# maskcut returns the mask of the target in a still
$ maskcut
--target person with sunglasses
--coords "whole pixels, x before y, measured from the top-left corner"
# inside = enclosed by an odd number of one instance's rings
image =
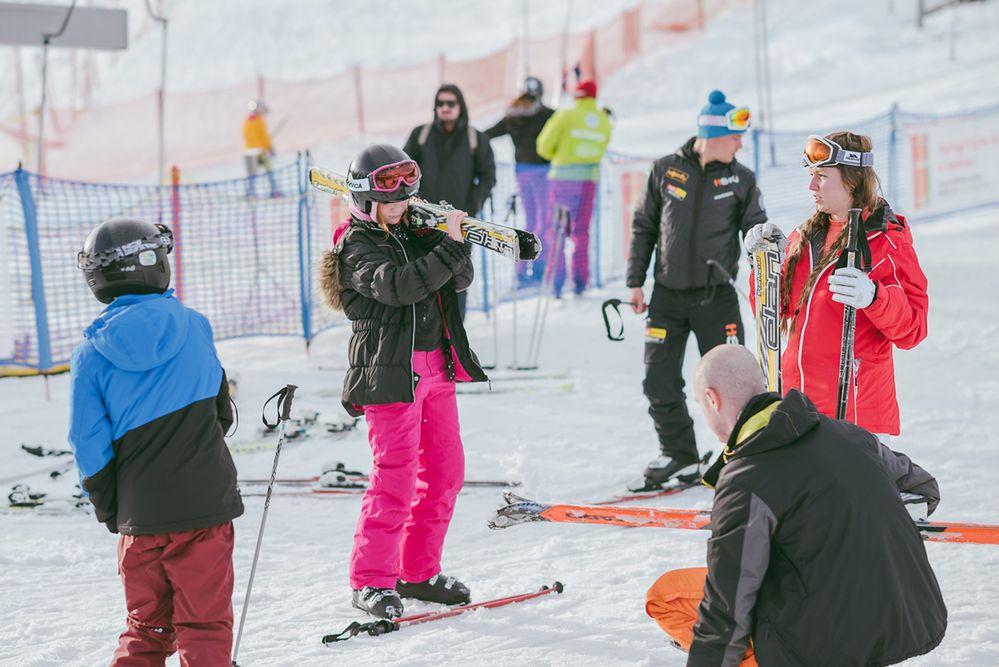
[[[457,208],[477,215],[496,182],[494,158],[488,136],[470,125],[467,106],[461,90],[455,84],[444,84],[437,90],[434,100],[434,122],[418,126],[412,130],[403,149],[420,167],[422,174],[420,196],[433,203],[445,201]],[[459,309],[464,318],[466,293],[462,290],[459,294]]]
[[[525,229],[543,239],[547,238],[550,218],[548,202],[548,184],[547,177],[549,161],[539,155],[536,149],[536,139],[548,120],[555,112],[543,103],[543,84],[537,77],[530,76],[525,79],[520,95],[513,100],[504,117],[484,132],[492,139],[508,135],[512,138],[515,150],[515,171],[520,199],[526,222]],[[536,284],[541,277],[533,262],[517,262],[518,285],[527,286]]]
[[[404,151],[390,145],[375,145],[363,150],[350,165],[348,176],[350,218],[334,230],[332,250],[324,254],[320,284],[328,304],[351,319],[352,329],[342,396],[343,405],[352,416],[365,415],[374,462],[354,538],[349,573],[353,606],[381,619],[401,617],[404,597],[446,604],[469,603],[469,587],[441,573],[442,546],[465,475],[454,382],[488,380],[470,347],[458,308],[457,292],[466,289],[473,280],[473,266],[461,235],[460,223],[467,214],[457,209],[447,214],[447,234],[433,229],[414,230],[409,227],[408,199],[419,191],[423,180],[420,168]]]
[[[642,478],[630,485],[633,490],[658,488],[678,474],[696,475],[699,458],[692,422],[686,406],[682,368],[688,337],[693,332],[702,355],[719,344],[744,342],[744,333],[736,289],[708,261],[718,262],[731,276],[737,273],[740,256],[739,236],[767,219],[754,173],[734,158],[751,123],[750,109],[730,104],[720,90],[711,91],[697,119],[698,133],[672,154],[653,162],[645,193],[634,215],[626,284],[631,289],[630,304],[636,313],[648,312],[645,352],[646,373],[643,386],[659,441],[660,455],[645,467]],[[647,305],[643,288],[653,255],[654,287]]]
[[[844,304],[857,308],[853,373],[845,418],[877,435],[886,446],[900,433],[900,415],[895,387],[893,348],[910,349],[926,338],[928,305],[927,280],[919,264],[910,229],[904,217],[897,215],[881,195],[870,137],[848,132],[835,132],[824,137],[810,136],[804,148],[803,165],[808,168],[815,212],[787,238],[772,222],[755,227],[744,239],[750,254],[766,237],[776,241],[783,254],[780,299],[782,330],[787,337],[781,365],[782,391],[798,390],[806,394],[824,415],[837,416],[839,363]],[[858,268],[846,267],[847,212],[852,208],[862,209]]]

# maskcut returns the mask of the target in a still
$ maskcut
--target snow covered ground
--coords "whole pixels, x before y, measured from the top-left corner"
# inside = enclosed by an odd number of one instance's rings
[[[477,599],[529,591],[558,580],[567,586],[563,595],[418,627],[380,638],[361,637],[329,649],[318,640],[361,616],[350,608],[346,572],[359,497],[273,499],[240,656],[245,665],[394,664],[419,665],[679,665],[685,661],[643,611],[645,589],[666,569],[703,564],[707,533],[541,523],[491,532],[485,522],[500,501],[498,491],[478,488],[461,495],[445,550],[444,570],[468,581]],[[606,339],[598,306],[603,298],[625,293],[618,283],[581,300],[570,300],[551,310],[542,355],[543,371],[570,371],[568,379],[516,383],[495,381],[496,393],[459,397],[469,478],[505,478],[522,482],[521,495],[541,500],[590,501],[617,494],[657,450],[642,391],[642,319],[625,312],[626,341],[614,344]],[[939,477],[943,495],[937,519],[999,523],[999,500],[992,459],[999,449],[999,321],[991,276],[999,248],[999,216],[993,209],[914,227],[915,243],[930,284],[930,335],[918,348],[896,354],[904,433],[898,447]],[[115,566],[115,539],[89,516],[1,516],[0,526],[0,665],[104,665],[112,652],[126,612]],[[241,423],[234,442],[255,442],[261,401],[287,382],[300,385],[296,411],[319,410],[324,421],[339,421],[340,372],[345,359],[345,331],[321,335],[307,357],[298,341],[286,339],[236,340],[219,346],[224,365],[237,376]],[[911,665],[999,665],[999,643],[993,630],[999,598],[999,549],[986,546],[928,543],[927,548],[950,610],[950,627],[941,648]],[[0,382],[3,476],[43,465],[18,451],[20,442],[62,446],[67,416],[67,377],[50,378],[51,400],[46,402],[41,378]],[[331,460],[366,470],[370,457],[363,430],[338,439],[317,436],[281,453],[282,475],[315,474]],[[235,606],[241,606],[263,502],[261,498],[246,498],[247,513],[237,521]],[[468,322],[474,345],[487,363],[492,357],[492,325],[477,313]],[[274,452],[264,451],[235,457],[241,476],[267,476]],[[697,489],[654,503],[661,506],[708,508],[710,491]],[[500,366],[510,363],[510,312],[500,312]],[[718,448],[691,401],[701,450]],[[27,480],[41,488],[69,490],[69,482],[46,484],[38,477]],[[523,361],[528,307],[522,305],[520,350]],[[691,345],[687,362],[689,373],[698,355]]]

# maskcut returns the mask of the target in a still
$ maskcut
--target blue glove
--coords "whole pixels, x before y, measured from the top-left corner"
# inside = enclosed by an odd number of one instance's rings
[[[844,267],[836,270],[828,279],[829,289],[833,293],[832,300],[859,309],[867,308],[874,300],[877,292],[876,286],[866,273],[857,268]]]
[[[765,247],[767,239],[776,243],[783,259],[784,252],[788,243],[788,239],[777,225],[771,221],[755,225],[745,235],[744,241],[747,252],[751,254]]]

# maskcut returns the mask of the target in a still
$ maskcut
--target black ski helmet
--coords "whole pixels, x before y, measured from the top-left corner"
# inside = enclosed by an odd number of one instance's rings
[[[119,295],[163,293],[169,285],[171,272],[167,256],[173,248],[173,234],[166,226],[126,217],[115,217],[103,222],[90,233],[77,257],[77,265],[84,273],[88,285],[98,300],[107,304]]]
[[[522,93],[529,95],[539,100],[543,98],[543,84],[539,78],[532,76],[528,76],[524,81],[522,87]]]
[[[413,186],[400,181],[396,189],[390,192],[375,190],[369,178],[371,174],[380,168],[409,161],[416,163],[402,150],[389,144],[376,144],[364,149],[351,163],[348,169],[348,187],[350,188],[352,201],[357,208],[367,214],[372,212],[371,202],[391,203],[404,200],[416,194],[419,188],[419,180]]]

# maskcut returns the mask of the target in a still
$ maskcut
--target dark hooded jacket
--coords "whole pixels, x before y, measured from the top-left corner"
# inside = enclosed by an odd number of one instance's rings
[[[705,476],[705,481],[716,486],[707,556],[708,574],[687,664],[699,666],[739,665],[750,637],[760,666],[840,667],[893,664],[930,651],[942,641],[947,623],[947,610],[919,533],[901,501],[891,475],[882,466],[876,437],[855,425],[823,416],[804,395],[792,389],[782,401],[777,394],[761,394],[750,401],[740,416],[722,457]]]
[[[484,133],[491,139],[510,134],[515,149],[515,161],[519,164],[535,164],[548,165],[549,161],[539,156],[536,149],[536,140],[546,122],[554,114],[554,110],[544,105],[540,100],[524,95],[517,99],[507,111],[506,115]]]
[[[727,278],[708,264],[709,258],[719,262],[731,276],[737,275],[741,253],[739,238],[755,225],[766,222],[767,218],[753,171],[733,159],[732,163],[710,162],[702,169],[699,155],[692,149],[696,139],[692,138],[674,153],[655,161],[651,169],[644,197],[634,216],[626,282],[628,287],[639,287],[644,284],[650,261],[655,252],[654,276],[656,283],[677,291],[726,284]]]
[[[320,282],[328,304],[336,310],[342,310],[353,325],[348,351],[349,368],[345,374],[342,401],[349,414],[359,415],[365,405],[414,401],[417,376],[413,374],[412,359],[417,337],[427,339],[427,331],[418,331],[418,327],[441,326],[445,352],[451,357],[453,379],[457,381],[483,381],[488,380],[476,356],[470,347],[458,308],[456,290],[465,290],[473,281],[474,270],[465,244],[454,241],[436,230],[411,231],[403,224],[392,226],[392,234],[387,234],[374,222],[353,217],[335,230],[333,250],[325,253]],[[438,309],[431,318],[428,308]]]
[[[418,196],[433,203],[444,201],[475,216],[496,182],[494,156],[487,137],[484,133],[469,127],[468,112],[464,97],[459,88],[452,84],[445,84],[438,89],[435,99],[442,92],[451,92],[459,101],[460,115],[452,132],[445,133],[435,115],[432,123],[414,128],[402,149],[419,164],[422,174]],[[476,145],[473,152],[470,138],[474,135]]]

